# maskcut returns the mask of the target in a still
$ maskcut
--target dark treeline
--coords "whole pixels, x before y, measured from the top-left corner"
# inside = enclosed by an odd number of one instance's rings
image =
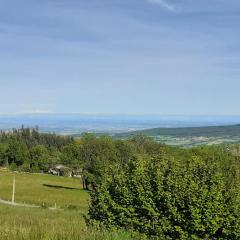
[[[10,141],[8,140],[16,140],[21,142],[25,144],[29,148],[36,145],[42,145],[46,147],[47,148],[55,148],[60,150],[63,146],[73,142],[73,138],[60,136],[53,133],[53,134],[44,133],[40,133],[37,125],[35,128],[25,128],[22,125],[21,129],[13,129],[12,131],[8,132],[1,131],[0,134],[0,143],[5,143]]]
[[[227,145],[207,146],[185,149],[160,144],[147,137],[140,135],[127,140],[120,140],[105,136],[96,137],[92,134],[84,134],[80,139],[39,133],[38,129],[23,129],[0,134],[0,165],[16,170],[34,172],[44,172],[54,165],[60,163],[74,170],[81,170],[84,187],[91,191],[91,200],[88,223],[102,227],[115,228],[122,228],[139,233],[148,238],[152,237],[158,239],[240,239],[240,145]]]
[[[49,167],[57,163],[61,162],[61,154],[65,146],[75,143],[73,137],[65,137],[54,134],[40,133],[38,127],[34,128],[24,128],[23,125],[21,129],[14,129],[11,131],[6,132],[2,131],[0,133],[0,166],[9,167],[14,170],[19,170],[33,172],[40,172],[47,171]]]

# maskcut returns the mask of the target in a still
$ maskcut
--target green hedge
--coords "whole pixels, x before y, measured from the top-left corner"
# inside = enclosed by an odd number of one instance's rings
[[[193,157],[188,160],[173,160],[167,157],[159,156],[151,157],[142,156],[135,157],[124,166],[111,165],[102,179],[99,185],[91,195],[92,199],[89,214],[91,223],[111,227],[118,227],[126,229],[130,229],[144,234],[161,239],[240,239],[239,214],[240,205],[239,200],[239,164],[232,158],[221,159],[217,161],[213,158]]]

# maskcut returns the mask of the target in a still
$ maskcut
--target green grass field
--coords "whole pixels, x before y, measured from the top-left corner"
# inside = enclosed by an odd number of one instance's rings
[[[50,175],[38,174],[14,173],[2,170],[0,173],[0,198],[6,200],[11,200],[12,193],[12,189],[13,177],[15,174],[16,182],[16,188],[15,201],[19,203],[23,203],[34,204],[49,207],[54,206],[56,202],[57,208],[68,208],[68,206],[79,209],[85,214],[87,209],[89,200],[89,193],[82,189],[82,185],[79,179],[60,177]]]
[[[12,185],[14,173],[16,178],[16,194],[15,198],[17,203],[23,203],[34,204],[49,207],[56,205],[62,210],[51,210],[44,207],[31,209],[23,207],[11,206],[0,204],[0,240],[57,240],[104,239],[130,239],[129,235],[124,232],[113,233],[106,231],[100,231],[87,228],[84,219],[84,215],[86,215],[90,198],[88,192],[83,190],[80,180],[76,179],[39,174],[16,173],[0,170],[0,198],[6,200],[10,200],[12,193]]]
[[[115,232],[101,231],[94,229],[90,229],[86,227],[83,216],[82,214],[76,211],[54,211],[46,209],[32,209],[1,205],[0,203],[0,239],[3,240],[92,240],[90,239],[99,240],[124,240],[131,239],[128,233],[124,232]]]

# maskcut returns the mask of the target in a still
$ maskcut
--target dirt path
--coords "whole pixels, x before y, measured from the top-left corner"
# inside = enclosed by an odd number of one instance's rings
[[[17,202],[12,203],[11,201],[8,201],[0,199],[0,204],[3,204],[8,205],[21,207],[34,208],[40,208],[41,206],[31,204],[19,203],[15,203]],[[58,209],[55,205],[55,207],[50,207],[47,209],[52,210],[57,211],[55,210],[63,211],[63,209],[59,208]]]
[[[0,199],[0,203],[8,205],[17,206],[21,207],[36,208],[40,208],[40,206],[28,204],[18,203],[13,203],[10,201],[8,201]]]

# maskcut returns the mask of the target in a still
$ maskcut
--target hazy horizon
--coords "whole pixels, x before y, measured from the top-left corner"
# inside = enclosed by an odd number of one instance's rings
[[[40,131],[45,132],[54,132],[60,134],[78,134],[83,132],[108,133],[119,133],[138,130],[156,128],[168,128],[191,127],[216,126],[227,125],[233,125],[240,124],[240,116],[185,116],[187,115],[182,116],[152,115],[121,115],[119,114],[115,115],[99,114],[101,115],[93,114],[21,114],[13,115],[1,115],[0,120],[0,130],[9,130],[13,128],[20,128],[22,124],[26,127],[32,127],[39,126]]]

